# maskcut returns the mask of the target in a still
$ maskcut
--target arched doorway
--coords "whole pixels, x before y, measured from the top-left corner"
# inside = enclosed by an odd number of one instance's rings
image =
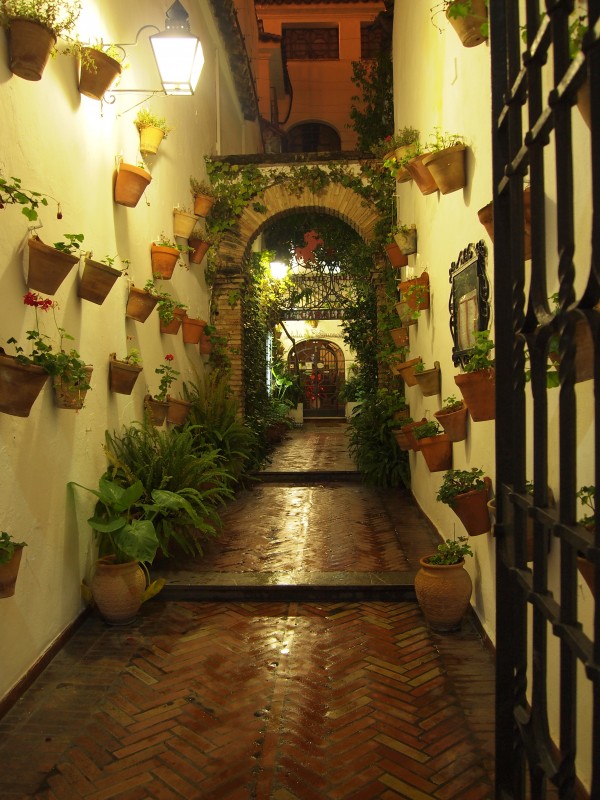
[[[345,406],[339,399],[339,394],[344,382],[345,374],[345,360],[343,352],[335,343],[322,339],[312,339],[299,342],[288,353],[288,368],[294,373],[299,368],[304,394],[304,417],[343,417]]]

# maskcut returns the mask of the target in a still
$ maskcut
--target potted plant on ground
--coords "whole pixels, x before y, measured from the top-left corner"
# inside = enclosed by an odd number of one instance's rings
[[[415,379],[421,390],[423,396],[431,396],[439,394],[441,390],[441,371],[439,361],[434,361],[434,367],[429,369],[425,369],[424,362],[420,361],[415,367],[414,374]]]
[[[152,113],[148,108],[140,108],[134,120],[134,123],[140,135],[140,142],[139,149],[143,156],[156,154],[161,143],[174,128],[166,123],[166,118],[160,116]]]
[[[450,441],[455,442],[466,440],[466,430],[467,408],[463,401],[459,400],[453,395],[444,399],[442,408],[439,411],[434,413],[434,416],[442,426]]]
[[[29,266],[27,280],[28,288],[52,296],[57,290],[73,267],[79,261],[81,253],[81,245],[84,239],[84,234],[65,234],[66,241],[60,241],[51,246],[44,244],[36,235],[28,239],[29,257]]]
[[[444,134],[436,127],[432,140],[426,145],[427,153],[423,159],[423,164],[431,173],[441,194],[447,194],[465,187],[466,183],[465,156],[466,149],[461,137],[455,134]]]
[[[78,288],[78,296],[91,302],[101,305],[104,301],[117,280],[129,266],[129,259],[120,259],[123,265],[122,270],[115,266],[118,256],[107,256],[99,262],[86,257]]]
[[[437,494],[437,500],[450,506],[462,522],[470,536],[480,535],[489,532],[491,528],[491,523],[487,504],[491,481],[486,477],[481,469],[474,467],[470,470],[462,470],[450,469],[444,474],[442,483]]]
[[[130,285],[128,299],[126,309],[126,317],[144,323],[158,302],[158,294],[155,288],[155,284],[153,280],[149,279],[141,290],[132,284]]]
[[[101,38],[89,43],[83,43],[77,38],[72,40],[61,50],[61,54],[75,56],[79,61],[80,70],[79,81],[79,89],[80,93],[92,99],[100,101],[113,83],[122,73],[122,63],[125,57],[125,51],[120,47],[113,44],[105,44]]]
[[[190,187],[191,193],[194,199],[194,214],[200,217],[206,217],[210,211],[215,201],[214,189],[210,183],[196,180],[192,175],[190,178]]]
[[[114,201],[118,204],[133,208],[137,205],[142,195],[153,178],[142,160],[136,165],[127,163],[120,159],[115,177],[114,186]]]
[[[109,368],[109,381],[111,391],[122,394],[130,395],[132,392],[138,377],[142,370],[140,352],[135,348],[131,348],[130,352],[126,355],[124,359],[116,359],[116,353],[110,353]]]
[[[487,0],[442,0],[431,8],[433,24],[438,27],[435,21],[435,15],[443,12],[454,29],[465,47],[473,47],[483,43],[487,39],[488,35]]]
[[[475,332],[475,344],[464,367],[464,372],[453,377],[462,394],[473,421],[482,421],[495,419],[495,361],[489,357],[489,353],[494,349],[494,342],[489,339],[489,330]]]
[[[449,539],[438,545],[436,553],[420,559],[420,568],[415,577],[415,592],[422,611],[430,627],[435,631],[448,632],[460,629],[461,621],[468,608],[472,590],[472,581],[464,566],[464,557],[474,555],[465,536],[454,540]]]
[[[54,51],[58,35],[65,35],[73,29],[81,11],[81,0],[53,0],[49,2],[32,2],[32,0],[4,0],[0,5],[0,25],[8,30],[9,38],[9,65],[13,74],[30,81],[40,80],[49,58]]]
[[[0,534],[0,598],[6,598],[14,595],[16,582],[20,565],[23,548],[26,546],[26,542],[15,542],[9,533],[2,531]]]
[[[165,357],[166,364],[161,365],[155,369],[155,373],[160,375],[159,391],[153,396],[149,394],[145,396],[144,401],[145,408],[148,412],[150,419],[154,425],[161,425],[164,423],[169,407],[167,396],[169,388],[179,375],[179,371],[176,370],[170,365],[174,358],[173,354],[166,354]]]
[[[176,335],[178,332],[186,313],[187,306],[174,298],[169,294],[165,292],[158,292],[158,302],[157,306],[160,323],[160,332],[164,334]]]
[[[413,434],[419,449],[422,453],[426,462],[430,472],[436,472],[450,469],[452,466],[452,444],[450,440],[438,423],[433,421],[428,421],[424,423],[416,425],[413,429]]]

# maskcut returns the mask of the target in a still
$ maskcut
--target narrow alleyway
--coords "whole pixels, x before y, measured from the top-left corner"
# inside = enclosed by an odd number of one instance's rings
[[[128,628],[110,628],[92,614],[41,676],[0,723],[0,798],[80,798],[248,800],[366,800],[376,798],[487,800],[492,797],[494,660],[467,619],[460,633],[442,636],[428,631],[413,595],[412,582],[420,556],[432,551],[436,540],[408,495],[399,490],[375,491],[361,485],[346,452],[345,424],[310,423],[291,434],[256,487],[244,493],[225,511],[222,537],[207,547],[204,559],[164,571],[170,583],[161,596],[145,605],[137,621]]]

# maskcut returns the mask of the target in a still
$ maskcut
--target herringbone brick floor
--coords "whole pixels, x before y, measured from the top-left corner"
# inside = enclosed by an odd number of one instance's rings
[[[414,602],[168,602],[158,599],[145,605],[137,621],[127,629],[110,628],[91,615],[40,677],[0,723],[0,798],[80,798],[248,800],[364,800],[378,798],[487,800],[492,797],[493,659],[467,619],[460,634],[431,634]],[[344,569],[359,563],[363,569],[409,569],[422,550],[431,549],[431,535],[406,496],[369,491],[357,484],[355,495],[344,485],[341,527],[330,524],[336,508],[321,501],[319,491],[311,499],[311,526],[319,529],[314,543],[308,529],[295,557],[321,569]],[[228,511],[221,563],[216,545],[210,569],[265,568],[263,551],[271,549],[277,569],[305,568],[292,559],[284,540],[297,535],[298,526],[281,527],[274,540],[265,533],[275,522],[275,498],[262,490],[278,491],[281,520],[307,504],[302,493],[295,495],[298,504],[289,506],[283,488],[264,486]],[[264,514],[269,521],[253,541],[254,522]],[[308,430],[293,436],[298,447],[311,438]],[[348,540],[348,559],[341,556],[340,537]],[[318,547],[330,548],[332,553],[319,557]],[[239,531],[239,520],[245,520],[246,537]],[[397,532],[395,552],[389,530]],[[368,542],[360,543],[361,528]]]

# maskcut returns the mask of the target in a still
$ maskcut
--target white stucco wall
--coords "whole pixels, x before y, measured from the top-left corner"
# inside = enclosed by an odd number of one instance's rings
[[[162,230],[172,236],[172,210],[175,205],[190,206],[189,177],[205,178],[203,155],[219,151],[241,153],[257,144],[257,130],[243,121],[220,38],[205,4],[187,3],[192,30],[201,36],[206,62],[194,98],[154,96],[146,102],[143,94],[118,94],[113,105],[99,103],[78,94],[75,60],[63,56],[50,61],[40,82],[29,82],[12,75],[8,68],[6,35],[0,31],[0,175],[20,177],[25,188],[55,196],[61,203],[64,219],[58,220],[53,202],[40,213],[42,241],[53,243],[68,233],[85,233],[84,245],[98,260],[116,253],[132,261],[128,276],[139,286],[151,277],[150,243]],[[144,325],[124,318],[128,279],[121,277],[102,306],[77,298],[77,271],[73,270],[53,298],[59,304],[58,321],[75,339],[73,345],[94,370],[85,408],[78,412],[56,409],[49,381],[26,419],[0,414],[0,451],[3,467],[0,482],[0,528],[27,542],[14,597],[0,600],[0,638],[3,643],[0,696],[4,696],[83,608],[79,590],[82,578],[89,578],[94,559],[91,533],[85,521],[92,507],[92,498],[80,493],[75,504],[66,487],[70,479],[94,487],[105,466],[102,444],[105,432],[142,418],[144,393],[158,389],[158,376],[153,373],[168,352],[175,354],[174,366],[181,374],[173,395],[183,381],[206,369],[196,346],[184,345],[181,336],[160,336],[156,310]],[[17,206],[8,206],[0,212],[0,345],[12,352],[6,340],[13,335],[25,347],[26,331],[34,327],[34,312],[21,301],[26,290],[23,268],[29,224]],[[175,127],[155,156],[146,159],[154,180],[136,208],[129,209],[113,203],[112,186],[116,155],[137,163],[139,139],[133,122],[139,102],[167,118]],[[102,36],[105,41],[132,42],[141,25],[154,24],[163,30],[165,5],[157,0],[88,1],[78,30],[83,38]],[[210,304],[202,265],[187,270],[179,266],[165,289],[190,305],[189,315],[207,319]],[[129,347],[139,348],[145,366],[131,397],[108,392],[108,357],[112,351],[123,356]],[[145,31],[138,46],[128,50],[131,66],[120,86],[159,87],[159,81]],[[53,334],[51,317],[43,316],[43,331]],[[221,120],[221,142],[217,133],[217,102]]]

